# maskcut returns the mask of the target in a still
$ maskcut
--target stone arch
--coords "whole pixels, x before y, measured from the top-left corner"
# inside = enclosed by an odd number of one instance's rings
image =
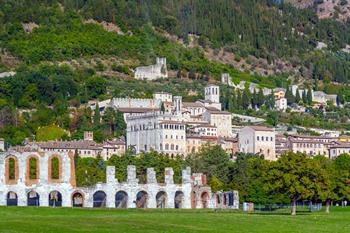
[[[49,158],[48,165],[48,181],[51,182],[56,183],[60,182],[60,181],[62,177],[62,161],[60,156],[58,155],[53,155]]]
[[[115,196],[115,207],[118,208],[128,208],[128,194],[124,191],[118,191]]]
[[[99,208],[104,207],[106,207],[106,203],[107,199],[106,193],[103,191],[96,191],[93,195],[93,207]]]
[[[174,207],[177,208],[183,208],[184,198],[184,193],[181,191],[176,191],[174,199]]]
[[[39,178],[40,176],[39,171],[39,160],[38,156],[34,155],[32,155],[27,158],[26,173],[26,185],[29,186],[38,183]]]
[[[18,197],[16,193],[12,191],[11,191],[7,193],[7,206],[17,206],[18,204]]]
[[[167,193],[164,191],[159,191],[156,196],[156,207],[159,208],[166,208],[167,204],[167,198],[168,200]]]
[[[6,157],[5,162],[5,180],[6,184],[11,185],[17,184],[18,178],[19,178],[18,161],[17,157],[12,155],[10,155]]]
[[[61,207],[62,205],[62,194],[60,192],[55,190],[55,191],[50,192],[49,195],[49,206],[56,207]]]
[[[84,205],[84,197],[83,193],[79,191],[76,191],[72,193],[72,206],[75,207],[83,207]]]
[[[27,206],[40,206],[40,197],[38,193],[35,191],[33,190],[27,193]]]
[[[139,191],[136,196],[136,201],[135,203],[137,208],[147,208],[149,195],[148,194],[146,191]]]
[[[201,196],[201,200],[202,208],[208,208],[209,206],[209,196],[208,192],[204,192],[206,191],[202,192]]]

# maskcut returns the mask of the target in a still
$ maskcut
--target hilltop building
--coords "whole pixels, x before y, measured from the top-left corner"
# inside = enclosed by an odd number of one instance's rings
[[[168,78],[168,74],[166,62],[166,58],[161,58],[157,57],[156,60],[156,64],[148,66],[137,67],[134,74],[135,79],[144,80],[153,80],[161,78]]]

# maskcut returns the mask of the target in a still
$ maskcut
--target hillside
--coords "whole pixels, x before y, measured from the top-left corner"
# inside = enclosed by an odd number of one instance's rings
[[[131,62],[134,67],[140,63],[148,63],[164,50],[158,48],[154,39],[141,36],[143,26],[153,24],[154,29],[176,37],[186,45],[191,41],[190,35],[195,35],[198,45],[209,50],[222,48],[229,57],[235,57],[229,62],[225,62],[243,71],[256,72],[261,75],[274,75],[283,72],[294,77],[305,79],[331,80],[341,82],[349,82],[349,56],[346,49],[350,43],[350,29],[346,24],[330,20],[319,20],[311,10],[294,8],[287,4],[278,4],[271,0],[258,1],[250,0],[240,1],[220,0],[220,4],[213,0],[205,1],[173,1],[169,0],[155,1],[52,1],[45,3],[38,1],[7,1],[0,5],[0,17],[2,24],[0,34],[3,39],[0,43],[2,53],[1,57],[11,56],[30,64],[36,64],[42,61],[61,61],[99,54],[112,55],[138,61]],[[118,28],[117,36],[112,39],[99,27],[91,25],[92,19],[101,22],[110,22]],[[1,59],[0,69],[19,62],[3,62],[9,59]],[[187,65],[185,70],[196,69]],[[174,69],[179,68],[171,61]],[[208,57],[221,62],[223,60]],[[80,20],[87,23],[81,24]]]
[[[346,22],[350,17],[350,5],[349,1],[345,0],[292,0],[287,0],[284,2],[288,2],[294,5],[299,8],[309,8],[313,10],[317,14],[319,18],[323,19],[324,18],[332,18],[339,21]]]
[[[202,97],[202,88],[208,83],[214,83],[219,81],[221,73],[229,73],[236,83],[242,80],[256,83],[264,87],[285,87],[291,83],[296,83],[332,94],[337,93],[342,103],[350,101],[350,92],[348,86],[350,79],[350,56],[347,51],[350,44],[350,28],[348,24],[329,19],[319,19],[312,10],[296,8],[289,4],[278,3],[274,0],[203,0],[195,1],[151,0],[145,1],[127,0],[100,0],[88,1],[78,0],[26,1],[0,0],[0,72],[17,71],[15,76],[0,79],[0,136],[14,144],[21,143],[24,138],[37,136],[39,127],[56,125],[70,133],[72,140],[81,137],[84,130],[93,130],[95,135],[101,140],[109,134],[108,118],[100,125],[95,127],[91,122],[91,111],[78,109],[90,101],[103,100],[114,97],[129,97],[148,98],[154,91],[164,91],[183,96],[185,101],[191,101]],[[157,56],[166,57],[170,76],[169,80],[149,82],[133,80],[133,71],[137,66],[153,64]],[[222,98],[227,100],[231,98],[230,91],[223,88]],[[327,125],[328,129],[334,126],[333,121]],[[315,122],[313,118],[309,122]]]

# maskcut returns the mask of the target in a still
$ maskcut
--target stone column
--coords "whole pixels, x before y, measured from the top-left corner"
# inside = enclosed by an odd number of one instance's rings
[[[147,184],[155,184],[157,183],[156,176],[156,171],[155,173],[154,168],[147,168]]]
[[[174,184],[174,182],[173,177],[174,173],[172,168],[165,168],[165,184],[167,185]]]
[[[107,166],[106,172],[106,176],[107,184],[111,185],[115,185],[117,182],[116,178],[115,177],[115,167],[113,166]]]
[[[187,169],[182,170],[182,184],[191,183],[191,168],[189,167],[185,168]]]
[[[139,181],[136,177],[136,167],[134,165],[131,165],[127,166],[127,183],[130,184],[138,184],[138,180]]]

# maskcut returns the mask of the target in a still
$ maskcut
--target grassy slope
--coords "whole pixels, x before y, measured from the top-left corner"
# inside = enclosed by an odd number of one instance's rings
[[[59,209],[19,207],[12,208],[0,207],[0,232],[238,232],[242,233],[247,232],[306,232],[310,233],[315,232],[331,232],[333,233],[350,232],[350,208],[344,209],[339,208],[334,210],[328,215],[323,212],[308,214],[310,213],[301,214],[295,217],[287,215],[262,215],[254,214],[250,215],[242,213],[232,212],[226,212],[216,213],[212,211],[184,210],[177,211],[175,210],[125,210],[71,209]]]

